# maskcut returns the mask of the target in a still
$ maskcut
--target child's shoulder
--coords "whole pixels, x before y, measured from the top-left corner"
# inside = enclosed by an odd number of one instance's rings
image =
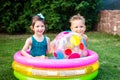
[[[83,34],[83,38],[88,39],[88,36],[85,34]]]
[[[31,36],[27,38],[26,41],[28,42],[32,42],[32,36]]]
[[[51,39],[49,37],[45,35],[45,38],[46,36],[47,41]]]
[[[43,36],[46,37],[47,39],[50,38],[46,35]]]

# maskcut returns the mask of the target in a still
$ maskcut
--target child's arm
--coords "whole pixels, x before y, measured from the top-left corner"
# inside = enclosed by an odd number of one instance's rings
[[[86,34],[86,45],[88,48],[88,38]]]
[[[86,47],[88,47],[88,39],[87,35],[84,34],[83,37],[85,39],[86,43]]]
[[[48,37],[46,37],[47,41],[47,53],[50,53],[50,38]]]
[[[21,51],[22,55],[26,57],[30,57],[28,58],[33,57],[31,55],[26,52],[29,48],[29,46],[30,46],[32,42],[31,37],[27,39]]]
[[[50,46],[50,53],[54,53],[54,41],[55,40],[51,41]]]

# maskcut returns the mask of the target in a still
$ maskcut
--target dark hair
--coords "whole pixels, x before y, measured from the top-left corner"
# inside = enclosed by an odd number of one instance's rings
[[[31,29],[32,30],[34,26],[36,21],[42,21],[44,24],[46,28],[45,21],[45,20],[38,15],[36,15],[32,17],[32,23],[30,27]]]

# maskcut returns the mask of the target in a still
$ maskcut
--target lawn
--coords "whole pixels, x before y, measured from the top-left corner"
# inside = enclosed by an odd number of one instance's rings
[[[120,36],[116,36],[108,34],[96,32],[87,32],[88,38],[89,36],[89,41],[88,48],[92,50],[93,50],[98,53],[99,57],[100,65],[99,72],[98,76],[93,80],[120,80],[120,60],[119,62],[120,58]],[[14,53],[22,48],[27,37],[31,36],[29,35],[10,35],[0,34],[0,80],[18,80],[14,77],[13,72],[13,70],[11,66],[13,59]],[[56,34],[45,34],[51,38],[51,41],[55,36]]]

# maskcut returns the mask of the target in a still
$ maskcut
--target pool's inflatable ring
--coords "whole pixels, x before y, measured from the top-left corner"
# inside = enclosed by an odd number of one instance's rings
[[[93,72],[97,70],[98,70],[99,66],[99,62],[98,61],[92,64],[85,66],[74,68],[60,68],[62,69],[58,68],[60,69],[56,68],[52,69],[54,68],[46,68],[48,69],[44,68],[36,68],[32,66],[26,66],[19,63],[15,61],[13,63],[13,69],[18,72],[28,76],[32,76],[45,77],[43,78],[48,77],[61,77],[59,76],[64,77],[77,75],[88,74]]]
[[[14,72],[15,77],[19,79],[20,80],[92,80],[97,76],[98,72],[98,70],[94,72],[93,73],[80,76],[77,76],[64,78],[58,77],[60,78],[40,78],[36,77],[26,76],[15,71]]]
[[[14,61],[12,65],[12,66],[14,70],[14,74],[16,77],[17,78],[21,80],[29,80],[27,79],[34,80],[55,80],[59,79],[66,80],[77,80],[75,79],[82,80],[91,80],[97,76],[99,66],[98,57],[97,53],[91,50],[88,50],[89,56],[87,57],[72,59],[48,59],[42,60],[34,58],[27,58],[22,55],[21,56],[21,51],[16,52],[14,56]]]
[[[61,60],[57,59],[47,59],[43,60],[32,58],[27,58],[21,55],[21,53],[19,50],[14,56],[14,60],[18,62],[19,63],[29,66],[39,67],[48,68],[70,68],[83,66],[91,64],[97,61],[98,60],[98,56],[97,53],[91,50],[88,50],[89,56],[84,58],[68,59],[70,60],[66,59],[59,59]]]

